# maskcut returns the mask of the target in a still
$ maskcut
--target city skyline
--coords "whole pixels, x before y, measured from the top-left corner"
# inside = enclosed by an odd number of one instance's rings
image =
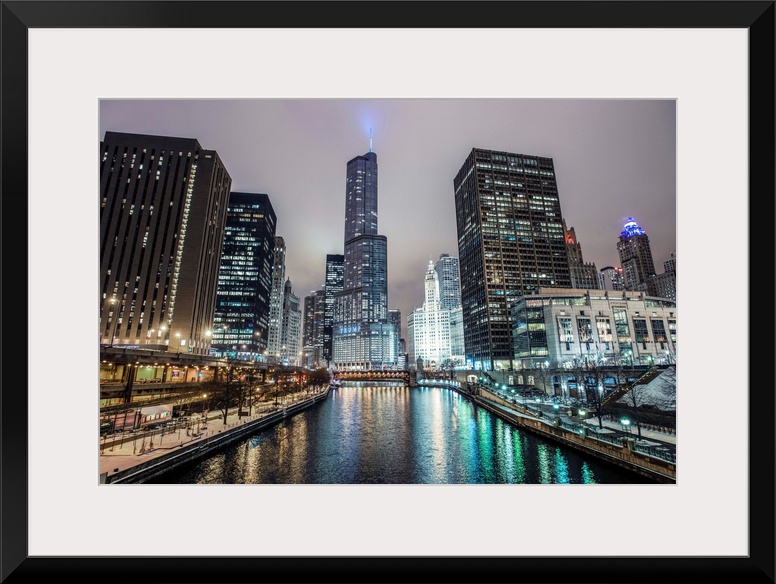
[[[277,234],[287,242],[287,271],[297,294],[303,297],[323,286],[327,254],[342,254],[342,227],[344,223],[345,162],[372,149],[380,159],[379,231],[388,237],[388,305],[406,315],[423,303],[422,275],[428,263],[444,253],[458,257],[453,178],[473,147],[547,156],[555,161],[560,206],[569,228],[574,228],[586,262],[595,262],[597,269],[619,265],[616,242],[628,217],[633,217],[649,236],[656,265],[662,265],[676,249],[675,101],[667,100],[459,99],[261,99],[253,100],[102,100],[100,104],[100,140],[106,131],[131,132],[197,139],[204,148],[217,151],[233,179],[233,191],[267,193],[277,214]],[[406,319],[401,332],[406,335]]]

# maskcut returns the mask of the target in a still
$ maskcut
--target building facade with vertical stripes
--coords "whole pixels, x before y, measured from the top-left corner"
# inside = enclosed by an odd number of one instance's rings
[[[109,345],[144,346],[205,355],[209,353],[214,318],[220,261],[231,182],[231,178],[216,151],[203,149],[196,139],[113,132],[108,131],[100,145],[100,343]]]

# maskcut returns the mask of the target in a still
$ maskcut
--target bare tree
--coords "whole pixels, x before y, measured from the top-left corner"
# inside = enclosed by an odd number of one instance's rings
[[[535,375],[541,380],[542,388],[542,392],[547,396],[550,392],[547,391],[547,382],[551,377],[549,366],[549,362],[545,362],[547,364],[541,363],[535,371]]]
[[[242,393],[242,388],[239,379],[239,371],[235,371],[234,367],[227,367],[226,380],[219,380],[213,383],[213,390],[212,403],[223,413],[223,423],[226,424],[229,410],[232,407],[240,404],[240,400]]]
[[[603,418],[605,414],[605,409],[606,403],[603,388],[604,379],[607,375],[607,371],[605,367],[596,361],[591,359],[586,359],[578,363],[575,369],[575,374],[577,378],[578,388],[581,383],[586,408],[591,411],[598,420],[599,428],[603,428]]]
[[[634,384],[628,392],[624,396],[621,401],[628,404],[631,409],[630,417],[636,424],[638,435],[641,439],[641,430],[642,416],[641,409],[645,406],[651,406],[653,401],[651,398],[651,392],[648,384]]]

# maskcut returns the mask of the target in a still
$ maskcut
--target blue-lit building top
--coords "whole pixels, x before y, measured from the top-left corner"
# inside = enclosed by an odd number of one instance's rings
[[[649,239],[645,230],[630,216],[624,225],[619,237],[617,247],[623,274],[623,283],[626,290],[638,290],[647,291],[647,281],[656,275]]]
[[[631,217],[629,217],[623,228],[620,235],[625,239],[629,239],[635,236],[644,235],[646,234],[645,230],[639,226],[637,222]]]

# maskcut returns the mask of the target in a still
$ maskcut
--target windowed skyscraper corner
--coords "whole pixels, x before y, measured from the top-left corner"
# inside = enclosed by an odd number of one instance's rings
[[[438,277],[440,296],[440,308],[447,310],[453,310],[461,305],[460,271],[459,266],[459,261],[457,257],[453,257],[446,253],[442,253],[434,267]]]
[[[509,317],[511,304],[519,297],[537,292],[542,287],[571,288],[571,279],[553,158],[473,148],[453,181],[455,201],[461,284],[461,301],[464,326],[466,359],[469,367],[487,370],[512,368],[513,351]]]
[[[218,288],[211,352],[214,356],[255,360],[263,357],[267,348],[273,261],[275,242],[276,217],[268,195],[259,193],[232,192],[230,195],[219,275]]]
[[[219,270],[231,182],[231,178],[216,152],[204,149],[196,139],[115,132],[108,131],[100,145],[100,344],[165,349],[170,351],[209,355],[214,320]]]
[[[377,184],[378,174],[377,155],[370,149],[369,153],[350,159],[346,168],[346,191],[344,247],[343,290],[335,293],[332,329],[333,362],[337,369],[365,370],[395,366],[398,333],[395,326],[388,323],[387,274],[387,237],[378,234],[378,207]]]

